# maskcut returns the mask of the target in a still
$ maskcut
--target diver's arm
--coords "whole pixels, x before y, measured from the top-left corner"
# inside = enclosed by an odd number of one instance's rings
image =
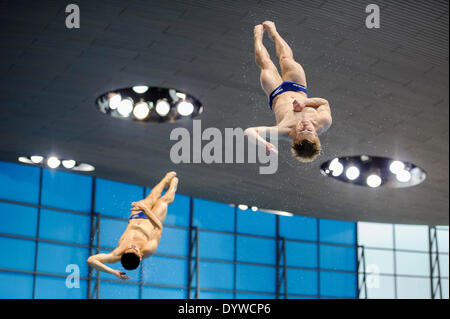
[[[271,139],[278,139],[284,136],[287,136],[290,130],[286,128],[279,128],[278,126],[274,126],[270,127],[263,126],[261,127],[255,127],[247,128],[244,132],[250,141],[254,144],[265,147],[269,151],[274,151],[275,153],[279,153],[274,146],[261,136],[270,136]]]
[[[107,254],[103,253],[102,253],[95,255],[89,257],[87,261],[90,267],[97,269],[97,270],[112,274],[123,280],[129,279],[129,277],[125,276],[125,273],[113,269],[105,265],[104,263],[113,263],[117,262],[120,258],[120,256],[116,253],[116,249],[112,252]]]
[[[130,210],[135,211],[143,211],[150,220],[154,223],[157,228],[162,229],[163,226],[161,222],[157,216],[143,203],[141,202],[132,202],[132,205],[134,207]]]
[[[294,100],[293,103],[294,111],[296,112],[300,112],[302,111],[304,107],[310,107],[315,108],[319,111],[323,111],[324,110],[330,111],[329,102],[326,100],[322,98],[307,98],[306,100],[300,101]]]

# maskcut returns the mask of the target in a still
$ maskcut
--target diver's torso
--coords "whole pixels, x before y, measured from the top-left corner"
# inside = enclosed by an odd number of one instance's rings
[[[119,241],[119,246],[124,245],[128,245],[128,243],[133,243],[137,245],[141,250],[143,252],[144,256],[153,254],[156,249],[156,247],[149,249],[149,247],[157,246],[160,240],[162,231],[154,226],[152,222],[148,219],[130,219],[127,227],[125,231]],[[149,245],[152,241],[156,241],[156,245]]]

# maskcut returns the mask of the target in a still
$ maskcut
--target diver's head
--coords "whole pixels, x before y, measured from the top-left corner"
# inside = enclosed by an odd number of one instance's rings
[[[304,162],[311,162],[315,160],[318,156],[320,154],[321,148],[320,140],[313,124],[310,120],[301,120],[295,128],[295,135],[294,139],[292,143],[292,153],[299,161]]]
[[[124,268],[128,270],[132,270],[136,269],[139,265],[141,260],[142,260],[142,255],[139,248],[135,245],[130,245],[130,247],[125,250],[121,257],[121,263]]]

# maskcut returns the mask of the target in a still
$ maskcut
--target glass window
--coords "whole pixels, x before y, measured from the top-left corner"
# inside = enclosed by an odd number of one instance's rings
[[[100,289],[100,299],[139,299],[139,285],[131,284],[114,283],[108,282],[101,282]]]
[[[180,194],[176,194],[174,202],[169,205],[166,218],[164,223],[166,224],[182,226],[188,227],[190,219],[190,197]]]
[[[199,270],[200,278],[200,288],[229,289],[233,289],[234,275],[234,265],[230,263],[222,263],[201,261]]]
[[[276,241],[273,239],[257,238],[246,236],[237,236],[237,259],[238,261],[258,263],[271,264],[275,264],[276,252]]]
[[[40,228],[39,237],[42,238],[52,240],[68,242],[87,245],[89,244],[90,224],[90,216],[86,216],[82,215],[50,210],[42,209],[40,219]]]
[[[38,204],[39,190],[39,184],[40,168],[26,165],[9,163],[0,161],[0,199],[24,202],[34,204]]]
[[[35,243],[34,241],[17,239],[11,238],[0,237],[0,247],[5,250],[7,250],[11,253],[5,254],[7,253],[0,254],[0,268],[12,269],[32,271],[34,270]]]
[[[300,242],[286,241],[286,262],[288,266],[301,267],[318,268],[317,261],[318,261],[317,256],[317,244],[303,243]]]
[[[393,248],[393,224],[368,223],[362,222],[358,222],[358,244],[368,247]]]
[[[79,288],[74,287],[69,289],[66,285],[66,278],[62,277],[38,276],[36,278],[36,299],[87,299],[87,281],[83,280],[79,280]]]
[[[187,230],[168,227],[164,227],[163,230],[160,242],[156,251],[157,253],[162,254],[168,254],[182,256],[188,256],[189,244],[189,231]]]
[[[227,234],[215,233],[204,231],[199,231],[199,250],[200,258],[205,258],[227,260],[234,260],[234,236]],[[194,256],[195,254],[195,248],[194,250]]]
[[[129,218],[131,211],[131,202],[140,200],[144,198],[144,187],[128,184],[97,178],[96,183],[96,204],[95,202],[96,211],[103,215],[105,215],[123,218]]]
[[[333,220],[321,219],[319,221],[319,231],[320,241],[323,242],[342,244],[354,245],[356,242],[356,228],[355,223],[351,222]]]
[[[308,270],[292,269],[287,269],[287,284],[289,294],[296,294],[314,296],[318,295],[318,276],[317,271]]]
[[[187,297],[187,289],[171,288],[159,287],[147,286],[143,286],[142,289],[142,298],[145,299],[186,299]]]
[[[151,256],[153,257],[143,260],[143,278],[144,282],[158,284],[179,286],[183,286],[187,285],[188,279],[188,260],[184,259],[172,258],[156,256]]]
[[[431,299],[430,290],[430,282],[429,278],[424,278],[402,277],[400,275],[397,279],[397,291],[398,295],[397,295],[399,299]]]
[[[317,241],[317,219],[308,217],[296,216],[289,217],[287,216],[279,216],[280,237],[285,237],[289,239],[294,239],[312,241]]]
[[[237,286],[237,290],[253,291],[266,292],[275,292],[275,284],[276,272],[274,267],[258,266],[242,265],[238,264],[236,270]]]
[[[352,271],[356,271],[356,249],[352,248],[327,245],[322,244],[320,247],[320,268],[324,269],[343,270]]]
[[[237,232],[242,233],[268,236],[272,237],[276,237],[276,215],[259,211],[254,212],[250,210],[243,211],[239,209],[237,211]]]
[[[447,254],[439,254],[440,272],[441,277],[449,277],[449,255]]]
[[[42,199],[42,205],[47,206],[89,213],[91,211],[92,201],[92,177],[83,175],[46,169],[44,169],[43,174]]]
[[[396,252],[397,273],[401,275],[418,275],[429,276],[429,255],[426,253],[399,252]]]
[[[389,250],[385,250],[369,249],[365,248],[365,254],[366,272],[373,272],[385,274],[394,274],[394,255],[393,251]],[[362,269],[359,270],[362,271]]]
[[[88,270],[87,259],[89,256],[89,249],[85,248],[47,243],[43,242],[39,242],[38,253],[37,271],[40,272],[67,275],[66,268],[69,264],[74,264],[79,267],[81,276],[87,276]]]
[[[12,272],[6,272],[0,271],[0,299],[32,299],[33,281],[33,276],[29,274],[16,273]]]
[[[367,294],[369,299],[395,299],[395,293],[394,276],[385,276],[374,273],[368,274],[366,276]],[[360,280],[361,294],[361,298],[365,297],[364,293],[363,275],[359,275]]]
[[[396,249],[418,250],[423,251],[428,251],[428,226],[414,225],[395,225],[395,237]]]
[[[438,246],[439,252],[449,252],[449,231],[447,230],[438,229],[437,232]]]
[[[17,205],[5,203],[0,203],[0,233],[4,233],[25,236],[32,237],[36,237],[37,223],[37,208]]]
[[[226,231],[233,232],[234,230],[234,215],[235,208],[229,205],[195,198],[194,201],[194,225],[200,228],[212,230]]]
[[[449,279],[441,279],[442,291],[442,298],[447,299],[449,299]]]
[[[330,297],[356,298],[357,289],[357,278],[354,274],[331,272],[325,271],[321,271],[320,276],[320,288],[321,296]]]

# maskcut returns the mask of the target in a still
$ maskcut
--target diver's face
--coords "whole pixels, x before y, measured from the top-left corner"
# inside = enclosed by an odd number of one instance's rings
[[[311,141],[313,141],[317,136],[317,134],[314,126],[310,120],[302,120],[297,124],[296,129],[296,136],[298,140],[302,140],[307,139]]]

